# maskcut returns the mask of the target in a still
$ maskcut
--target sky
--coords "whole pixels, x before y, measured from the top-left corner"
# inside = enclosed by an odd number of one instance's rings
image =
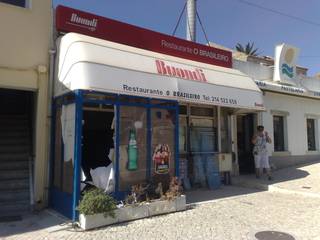
[[[316,73],[320,72],[320,0],[197,0],[197,8],[199,16],[209,41],[214,42],[229,48],[234,48],[237,43],[245,44],[252,41],[258,49],[259,54],[273,57],[275,44],[286,43],[300,48],[300,55],[298,61],[299,65],[309,68],[308,75],[312,76]],[[53,0],[54,6],[63,5],[89,12],[166,34],[172,35],[186,0]],[[184,13],[175,35],[176,37],[185,38],[186,34],[186,22]],[[207,42],[198,20],[197,25],[197,43],[207,44]]]

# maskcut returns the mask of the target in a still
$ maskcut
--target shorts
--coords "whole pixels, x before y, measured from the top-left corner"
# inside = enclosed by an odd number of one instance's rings
[[[256,155],[254,155],[255,164],[255,168],[270,168],[268,154],[266,153],[260,153]]]

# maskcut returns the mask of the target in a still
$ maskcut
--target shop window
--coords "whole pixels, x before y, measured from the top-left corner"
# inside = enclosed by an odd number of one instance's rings
[[[173,102],[157,99],[153,99],[149,102],[153,105],[157,105],[163,107],[173,107],[177,104],[174,102]]]
[[[190,108],[191,112],[191,115],[195,116],[212,117],[216,115],[215,110],[214,108],[207,108],[195,106],[191,106]]]
[[[126,96],[123,95],[119,97],[120,102],[127,104],[129,103],[140,104],[148,104],[148,99],[139,97],[127,96]]]
[[[142,183],[146,181],[147,171],[147,151],[148,147],[147,142],[147,112],[146,108],[140,107],[124,106],[120,106],[120,139],[119,148],[120,156],[119,160],[120,172],[120,191],[129,191],[132,185],[138,184]]]
[[[60,122],[61,116],[61,108],[60,108],[56,110],[55,125],[55,140],[54,145],[55,143],[54,154],[54,166],[53,183],[54,187],[60,189],[61,185],[61,172],[62,152],[62,137],[61,120]]]
[[[85,100],[93,100],[108,101],[112,101],[112,102],[116,101],[116,95],[101,93],[97,93],[87,92],[89,93],[84,93],[84,95],[83,95]]]
[[[111,105],[104,104],[94,103],[88,102],[83,104],[83,108],[86,110],[101,111],[112,111],[113,113],[114,109],[114,105],[110,104]]]
[[[316,150],[316,146],[315,129],[316,129],[315,124],[315,119],[307,119],[307,135],[308,147],[308,151],[314,151]]]
[[[179,153],[182,154],[186,153],[187,151],[187,118],[183,116],[180,116],[179,121]]]
[[[187,106],[183,105],[180,105],[179,108],[179,114],[182,115],[187,115]]]
[[[286,151],[285,142],[285,118],[284,116],[274,115],[273,117],[274,143],[274,150],[275,152],[280,151]]]
[[[192,152],[197,153],[210,153],[217,152],[217,133],[215,123],[213,119],[203,118],[191,118],[190,123],[190,147]]]
[[[55,125],[55,143],[54,160],[54,164],[53,185],[60,191],[72,194],[73,190],[73,182],[74,148],[74,141],[75,123],[74,119],[75,111],[75,107],[74,103],[69,105],[64,105],[56,110]]]
[[[162,183],[164,189],[167,189],[169,186],[170,177],[175,176],[175,121],[176,117],[175,110],[162,109],[152,108],[151,111],[152,140],[151,145],[152,162],[151,173],[155,183],[160,182]]]
[[[25,0],[0,0],[0,3],[4,3],[13,5],[21,7],[28,7],[27,5],[27,1]]]

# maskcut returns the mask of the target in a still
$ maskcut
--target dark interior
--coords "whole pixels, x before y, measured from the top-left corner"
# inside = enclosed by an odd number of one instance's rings
[[[255,168],[254,161],[254,157],[252,152],[253,148],[253,144],[251,142],[252,137],[254,133],[254,115],[252,114],[246,114],[248,115],[243,115],[237,116],[237,136],[238,150],[238,154],[239,170],[240,174],[249,174],[254,173]]]
[[[113,135],[113,131],[111,127],[114,115],[114,112],[94,111],[84,111],[83,115],[84,125],[83,123],[82,156],[82,168],[84,172],[86,177],[86,181],[91,181],[90,169],[94,169],[98,167],[104,166],[108,166],[111,162],[108,156],[111,148],[114,148]]]

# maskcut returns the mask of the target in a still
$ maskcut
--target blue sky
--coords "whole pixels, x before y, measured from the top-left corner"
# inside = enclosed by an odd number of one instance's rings
[[[319,14],[320,4],[319,0],[223,0],[197,0],[198,10],[199,14],[209,40],[210,41],[232,48],[239,42],[243,44],[249,42],[254,42],[261,55],[274,56],[274,46],[279,43],[287,43],[295,46],[301,49],[298,64],[309,68],[309,75],[312,75],[320,71],[320,19]],[[185,2],[185,0],[53,0],[55,6],[60,4],[90,12],[103,16],[160,32],[171,35],[173,31]],[[245,2],[253,3],[289,15],[301,18],[301,21],[246,4]],[[185,17],[184,16],[175,35],[181,38],[185,38]],[[197,22],[197,42],[206,43],[205,38],[200,26],[199,22]],[[307,23],[303,21],[304,20],[314,23]]]

